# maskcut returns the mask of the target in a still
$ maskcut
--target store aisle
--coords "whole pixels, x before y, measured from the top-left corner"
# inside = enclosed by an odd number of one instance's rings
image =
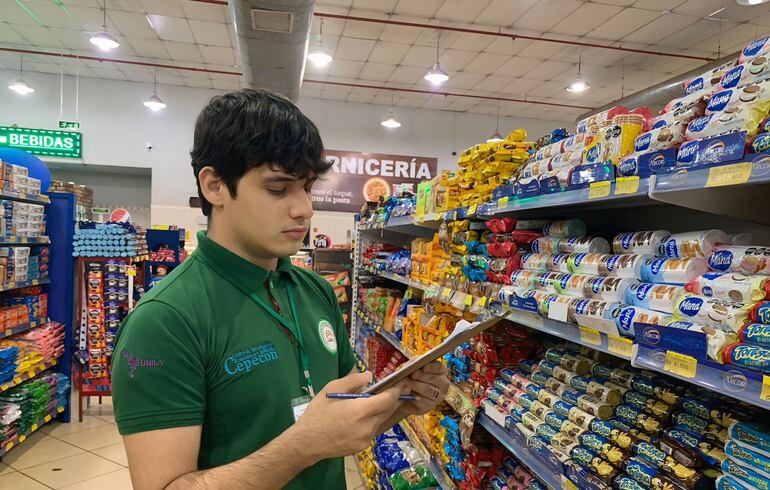
[[[67,425],[56,421],[42,427],[26,441],[10,452],[0,464],[0,489],[27,490],[65,489],[70,490],[128,490],[132,490],[125,451],[115,423],[111,397],[103,398],[103,405],[98,405],[95,398],[82,423],[75,421]],[[345,460],[347,490],[364,490],[355,459],[350,457]]]

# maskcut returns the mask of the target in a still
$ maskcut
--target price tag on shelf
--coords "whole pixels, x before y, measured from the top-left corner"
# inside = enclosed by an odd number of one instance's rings
[[[760,396],[760,399],[767,402],[770,402],[770,376],[763,375],[763,379]]]
[[[562,476],[561,487],[562,490],[579,490],[566,476]]]
[[[670,351],[666,351],[664,366],[664,370],[683,377],[689,378],[693,378],[696,376],[697,368],[697,360],[690,356]]]
[[[52,418],[50,414],[48,414],[44,417],[44,421],[47,423],[48,421],[49,423]]]
[[[23,380],[19,377],[15,377],[13,380],[14,383],[17,384],[21,383],[22,381]]]
[[[596,330],[591,328],[583,327],[579,327],[579,334],[581,342],[593,345],[601,345],[601,338],[600,333]]]
[[[6,452],[13,448],[14,447],[14,443],[12,442],[10,442],[6,445],[5,450],[6,448]]]
[[[477,304],[480,308],[484,308],[486,306],[487,302],[487,298],[486,296],[482,296],[479,300]]]
[[[20,435],[18,439],[19,444],[20,443],[23,443],[26,439],[27,438],[26,435]]]
[[[707,181],[704,187],[713,187],[729,185],[734,185],[746,183],[750,178],[752,171],[752,163],[747,162],[733,164],[709,168]]]
[[[632,341],[629,339],[618,337],[612,335],[608,335],[608,350],[613,353],[625,357],[630,358],[632,354]]]
[[[5,336],[9,336],[13,334],[13,330],[11,329],[6,329],[5,334]]]
[[[615,195],[630,194],[634,194],[638,191],[639,187],[640,180],[639,176],[633,176],[629,177],[618,177],[616,180]]]
[[[466,213],[467,216],[472,216],[477,214],[477,205],[474,204],[474,205],[469,206]]]
[[[449,298],[449,297],[451,293],[451,289],[447,288],[444,288],[441,292],[441,298],[445,299]]]
[[[508,206],[509,199],[506,195],[506,197],[499,198],[497,201],[497,208],[498,210],[507,208]]]
[[[31,370],[27,372],[27,374],[30,378],[35,376],[36,374],[34,370]]]
[[[588,198],[593,199],[603,198],[609,196],[610,193],[611,183],[610,181],[602,181],[600,182],[592,182],[589,187],[589,191]]]
[[[472,306],[473,302],[473,296],[469,295],[471,294],[466,294],[465,299],[465,305],[469,307]]]
[[[37,430],[38,428],[38,423],[37,425],[36,423],[31,426],[31,431],[33,432]]]

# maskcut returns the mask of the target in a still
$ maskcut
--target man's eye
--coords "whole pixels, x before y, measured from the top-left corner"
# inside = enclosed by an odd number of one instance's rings
[[[287,188],[275,189],[273,189],[269,188],[268,191],[272,194],[277,196],[281,196],[285,194],[287,192]]]

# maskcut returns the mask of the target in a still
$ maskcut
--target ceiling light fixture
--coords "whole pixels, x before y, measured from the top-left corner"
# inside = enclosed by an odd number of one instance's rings
[[[429,71],[424,77],[424,79],[430,82],[433,86],[438,86],[447,81],[449,78],[448,74],[440,68],[439,59],[440,32],[439,30],[436,46],[436,60],[433,66]]]
[[[759,5],[767,2],[770,0],[736,0],[736,3],[740,5],[749,6]]]
[[[582,79],[581,73],[582,65],[582,51],[579,52],[578,74],[577,79],[570,84],[566,89],[568,92],[575,93],[580,93],[585,91],[590,88],[590,84]]]
[[[323,47],[322,39],[324,19],[323,21],[323,17],[320,21],[319,33],[317,37],[316,45],[307,53],[307,59],[313,63],[318,68],[322,68],[328,65],[333,59],[330,53]]]
[[[20,57],[20,78],[7,87],[20,95],[26,95],[34,92],[35,91],[23,77],[23,58]]]
[[[384,127],[393,129],[398,128],[402,125],[395,117],[393,106],[394,96],[391,92],[391,104],[388,118],[381,121],[381,125]]]
[[[494,133],[486,140],[487,143],[491,143],[500,142],[504,140],[503,136],[501,135],[499,131],[500,109],[500,104],[498,101],[497,110],[497,118],[496,129]]]
[[[143,102],[143,105],[148,108],[154,112],[157,112],[167,107],[167,106],[157,94],[157,72],[155,72],[154,79],[154,91],[153,95]]]
[[[103,51],[107,52],[120,46],[119,42],[112,36],[111,36],[107,30],[106,21],[106,0],[104,0],[102,8],[103,12],[103,25],[101,31],[90,38],[90,43],[93,44]]]

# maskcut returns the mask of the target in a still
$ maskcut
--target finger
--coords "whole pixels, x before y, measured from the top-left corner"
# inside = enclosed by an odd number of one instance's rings
[[[359,406],[362,411],[372,416],[385,413],[390,414],[400,405],[399,397],[402,395],[400,387],[395,386],[377,394],[372,397],[354,400]]]
[[[424,399],[433,400],[440,398],[440,389],[438,392],[439,396],[436,396],[437,392],[437,387],[432,384],[421,382],[416,381],[412,383],[412,393],[413,393]]]
[[[431,382],[440,379],[449,379],[445,373],[439,374],[432,374],[420,371],[416,371],[409,377],[413,380],[425,382]]]
[[[350,374],[340,379],[329,382],[322,391],[324,394],[328,392],[345,393],[357,393],[363,390],[372,381],[372,373],[367,371],[368,372]]]
[[[446,375],[448,371],[446,367],[443,363],[436,361],[433,362],[423,367],[420,371],[424,373],[436,375]]]

